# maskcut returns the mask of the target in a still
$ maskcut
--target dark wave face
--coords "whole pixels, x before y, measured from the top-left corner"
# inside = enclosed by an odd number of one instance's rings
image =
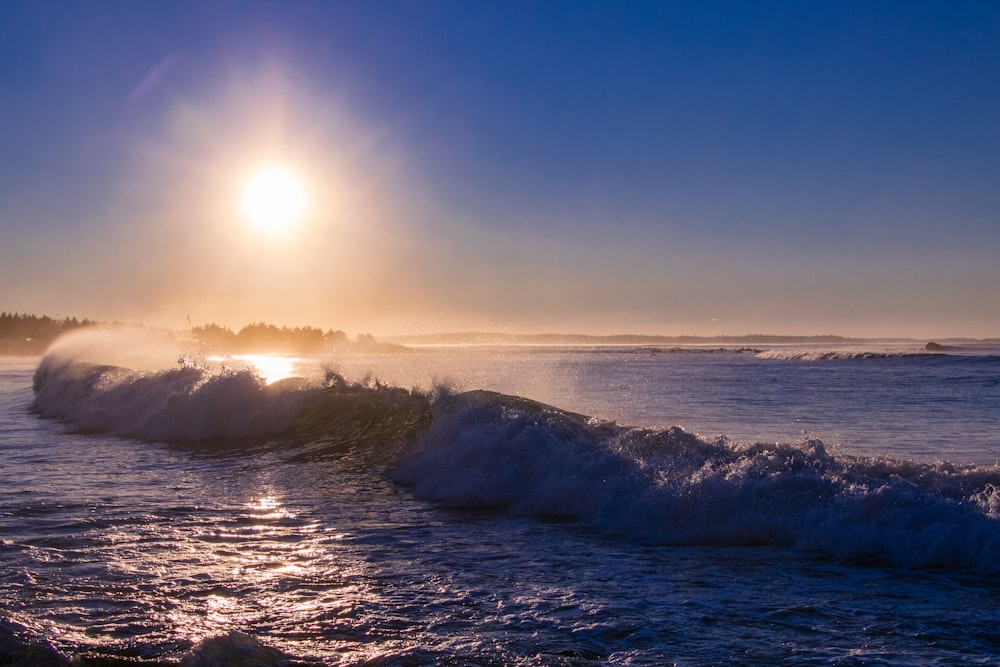
[[[41,416],[60,419],[78,431],[111,433],[149,441],[211,443],[238,440],[281,450],[287,461],[300,463],[336,456],[359,468],[379,469],[420,498],[453,507],[484,509],[526,516],[576,521],[606,534],[641,543],[668,545],[772,545],[813,553],[844,562],[875,562],[917,568],[967,569],[992,574],[1000,573],[1000,470],[995,466],[921,464],[882,457],[835,456],[818,440],[766,445],[703,439],[675,427],[663,430],[637,429],[592,419],[522,398],[483,391],[463,392],[405,390],[376,383],[353,384],[330,372],[321,380],[291,379],[268,385],[251,370],[214,369],[188,362],[174,369],[145,371],[81,362],[55,354],[44,358],[35,375],[34,408]]]

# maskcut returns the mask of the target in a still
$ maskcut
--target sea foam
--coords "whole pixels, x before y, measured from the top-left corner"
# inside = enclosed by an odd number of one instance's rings
[[[268,385],[253,368],[243,365],[235,367],[200,362],[168,338],[144,331],[83,331],[58,342],[46,354],[35,373],[33,407],[41,416],[62,419],[78,431],[113,433],[148,440],[196,440],[264,436],[285,430],[313,388],[295,380]]]
[[[457,507],[487,507],[522,515],[573,519],[607,533],[651,544],[686,545],[780,545],[849,562],[875,562],[910,567],[968,568],[991,573],[1000,572],[1000,468],[917,463],[889,459],[832,456],[818,439],[789,444],[739,444],[721,438],[710,442],[677,428],[661,430],[632,429],[540,406],[525,406],[500,395],[486,401],[479,391],[457,401],[438,414],[426,435],[424,448],[399,465],[393,476],[419,496]]]

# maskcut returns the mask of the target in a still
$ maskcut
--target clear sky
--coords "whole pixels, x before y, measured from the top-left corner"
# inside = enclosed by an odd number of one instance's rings
[[[679,2],[440,2],[70,1],[0,0],[0,310],[132,321],[179,327],[215,322],[237,328],[254,321],[382,334],[457,331],[701,334],[766,333],[1000,337],[1000,3],[991,1]],[[239,207],[241,189],[257,166],[279,164],[298,178],[309,200],[305,216],[281,234],[249,226]]]

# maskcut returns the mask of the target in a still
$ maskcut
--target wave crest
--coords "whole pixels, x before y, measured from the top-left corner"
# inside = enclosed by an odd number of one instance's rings
[[[823,350],[768,350],[755,353],[757,359],[816,361],[866,359],[887,359],[911,357],[930,357],[943,355],[922,351],[882,351],[860,350],[839,350],[835,351]]]
[[[150,440],[166,441],[241,438],[277,433],[287,428],[308,391],[298,386],[278,383],[269,387],[250,369],[214,371],[195,366],[186,366],[166,371],[139,371],[113,366],[63,361],[54,357],[45,357],[36,372],[34,409],[42,416],[64,420],[82,432],[107,432]]]
[[[550,407],[519,403],[498,395],[487,401],[479,391],[469,400],[462,396],[434,418],[421,449],[395,469],[394,478],[419,496],[455,507],[488,507],[521,515],[578,520],[601,531],[646,543],[677,545],[768,545],[789,547],[850,562],[877,562],[910,567],[970,568],[991,573],[1000,572],[994,555],[1000,547],[999,497],[1000,468],[833,456],[818,439],[780,445],[734,443],[722,438],[710,442],[677,428],[662,430],[633,429],[606,422],[591,421]]]

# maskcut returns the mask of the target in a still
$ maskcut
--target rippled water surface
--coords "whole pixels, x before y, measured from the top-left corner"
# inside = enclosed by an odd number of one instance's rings
[[[437,503],[393,481],[388,462],[271,436],[230,441],[147,442],[105,434],[73,432],[72,426],[29,413],[34,360],[0,360],[0,605],[7,620],[24,629],[22,641],[46,641],[67,657],[92,652],[162,661],[179,660],[197,641],[239,630],[303,661],[325,664],[424,664],[937,665],[996,664],[1000,657],[1000,590],[993,575],[962,568],[910,568],[845,560],[773,544],[653,544],[578,520]],[[874,366],[826,368],[769,360],[748,377],[752,357],[685,357],[657,379],[652,369],[663,357],[633,355],[613,365],[609,355],[507,353],[500,361],[483,356],[459,381],[532,396],[511,377],[533,381],[539,398],[569,409],[648,424],[680,420],[695,396],[661,385],[698,376],[699,388],[714,387],[716,406],[697,405],[696,421],[743,425],[747,433],[775,428],[775,420],[751,419],[759,410],[784,409],[802,429],[832,431],[838,410],[911,383],[921,371],[890,368],[883,373],[903,375],[864,389]],[[912,430],[905,399],[882,416],[842,420],[837,432]],[[983,459],[998,425],[961,402],[956,410],[978,415],[965,429],[983,431],[972,458]],[[390,382],[424,382],[409,361],[383,373]],[[831,383],[830,372],[851,374],[822,397],[810,395],[807,387]],[[1000,547],[990,523],[977,523],[987,546]],[[897,451],[900,438],[891,434],[870,448]],[[935,423],[948,411],[931,405],[922,418]],[[796,392],[777,386],[795,373]],[[945,443],[952,458],[963,457],[962,447]],[[911,455],[919,459],[929,451],[916,443]],[[0,642],[10,660],[18,652]]]

